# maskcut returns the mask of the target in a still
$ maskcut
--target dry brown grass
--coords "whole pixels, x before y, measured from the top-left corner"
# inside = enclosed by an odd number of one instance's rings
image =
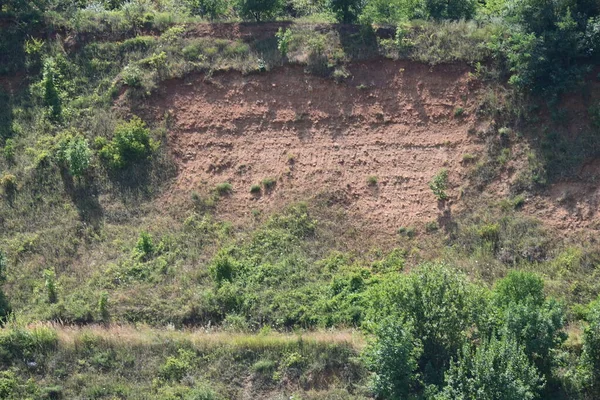
[[[93,324],[82,327],[48,322],[30,325],[29,328],[43,326],[51,328],[57,332],[60,343],[65,346],[73,346],[80,340],[83,335],[93,335],[112,345],[129,346],[154,346],[167,342],[181,342],[186,341],[199,348],[213,348],[225,345],[244,348],[258,349],[272,347],[279,347],[299,342],[319,344],[346,344],[359,351],[363,349],[366,342],[363,334],[355,330],[326,330],[308,331],[293,333],[283,333],[273,332],[252,334],[248,333],[237,333],[208,329],[156,329],[143,324],[137,325],[122,325],[118,324],[106,325]]]

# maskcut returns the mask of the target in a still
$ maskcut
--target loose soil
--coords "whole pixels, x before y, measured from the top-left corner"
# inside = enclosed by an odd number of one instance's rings
[[[468,66],[460,65],[430,67],[422,64],[384,59],[350,65],[351,78],[341,83],[306,74],[301,66],[287,66],[265,73],[246,75],[234,72],[216,74],[209,79],[199,76],[167,82],[151,101],[151,112],[155,115],[167,115],[170,122],[168,145],[178,167],[178,175],[172,188],[164,196],[164,202],[172,202],[193,191],[205,194],[221,182],[230,182],[234,191],[219,202],[219,213],[232,220],[250,215],[253,210],[271,211],[294,201],[309,199],[320,194],[329,194],[352,215],[374,230],[392,233],[402,226],[420,225],[448,214],[451,207],[459,207],[460,185],[466,182],[468,166],[461,164],[464,153],[478,154],[482,149],[483,143],[472,133],[480,129],[475,118],[477,85],[470,80]],[[439,203],[427,185],[442,168],[448,168],[451,186],[448,191],[451,201]],[[249,192],[252,185],[260,184],[267,177],[277,181],[272,189],[262,188],[259,195]],[[369,177],[375,177],[377,184],[369,184]]]

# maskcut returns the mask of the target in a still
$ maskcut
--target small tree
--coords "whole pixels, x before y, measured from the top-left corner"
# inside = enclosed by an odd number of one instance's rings
[[[583,382],[592,396],[591,398],[598,398],[600,395],[600,298],[590,304],[588,314],[586,319],[588,324],[584,329],[583,340],[583,350],[581,358],[581,363],[580,372],[583,376]]]
[[[150,132],[143,121],[137,117],[133,117],[130,122],[122,122],[116,128],[113,138],[110,142],[103,138],[97,138],[96,144],[99,148],[99,155],[107,164],[109,168],[117,170],[125,168],[134,163],[146,160],[157,150],[159,144],[150,137]]]
[[[254,19],[257,23],[265,19],[271,18],[281,10],[282,6],[281,0],[237,0],[237,10],[241,17],[245,19]]]
[[[82,135],[76,135],[66,134],[59,142],[57,148],[57,155],[58,161],[64,165],[72,176],[79,178],[85,174],[89,167],[92,153],[87,140]]]
[[[224,0],[186,0],[185,3],[190,11],[192,15],[198,15],[203,17],[207,17],[211,20],[214,20],[222,16],[226,13],[227,9],[227,2]]]
[[[545,383],[533,364],[529,360],[515,338],[508,336],[497,338],[493,335],[490,340],[486,340],[474,350],[469,344],[465,344],[462,353],[457,361],[453,361],[445,375],[445,385],[441,393],[436,396],[435,400],[452,400],[467,399],[490,400],[532,400],[538,397]]]
[[[62,103],[56,81],[57,74],[55,64],[53,59],[49,58],[45,60],[43,68],[43,76],[42,81],[44,105],[50,109],[50,118],[54,121],[59,121],[62,116]]]
[[[565,323],[565,317],[562,305],[554,299],[546,299],[543,290],[544,286],[543,281],[539,276],[528,272],[513,271],[508,276],[497,283],[494,291],[492,304],[498,314],[496,329],[504,331],[515,337],[524,346],[524,352],[542,373],[550,375],[553,360],[552,350],[558,348],[566,339],[566,335],[563,331]]]
[[[418,365],[417,361],[422,352],[421,342],[413,336],[412,327],[408,324],[401,323],[398,319],[390,318],[381,323],[375,333],[376,339],[365,349],[364,358],[368,369],[375,373],[372,383],[374,392],[382,398],[399,399],[408,398],[418,381]]]
[[[433,178],[429,185],[430,188],[438,200],[442,201],[448,199],[446,192],[445,192],[448,186],[448,171],[445,169],[441,169]]]
[[[360,14],[364,4],[364,0],[330,0],[329,6],[336,16],[338,21],[344,23],[351,23],[355,22]]]

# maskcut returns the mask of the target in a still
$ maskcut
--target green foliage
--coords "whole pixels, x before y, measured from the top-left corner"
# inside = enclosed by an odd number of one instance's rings
[[[413,331],[410,324],[404,324],[394,319],[386,319],[380,324],[375,332],[376,339],[364,350],[364,356],[366,367],[374,373],[372,384],[373,390],[379,398],[390,399],[408,399],[414,393],[420,378],[417,361],[422,353],[421,342],[413,336]]]
[[[583,384],[587,392],[593,397],[600,395],[600,297],[589,305],[588,311],[586,319],[587,323],[583,333],[583,345],[579,371],[582,376]]]
[[[12,163],[14,163],[15,155],[15,147],[14,140],[11,138],[5,140],[4,146],[2,150],[4,156],[7,162]]]
[[[189,350],[179,348],[177,356],[172,356],[168,357],[163,365],[160,369],[160,375],[162,379],[173,381],[181,381],[186,375],[190,373],[193,368],[197,358],[195,353]]]
[[[438,200],[443,201],[448,199],[446,192],[448,185],[448,172],[446,169],[442,169],[435,175],[429,185],[430,188]]]
[[[468,328],[475,322],[478,311],[482,305],[477,305],[473,289],[462,275],[444,265],[424,265],[407,275],[390,274],[369,289],[367,297],[369,301],[368,319],[372,324],[383,320],[389,316],[394,316],[400,324],[412,324],[414,338],[421,341],[422,352],[418,360],[419,372],[426,384],[441,383],[443,371],[462,346]]]
[[[62,117],[62,102],[60,92],[56,82],[57,74],[57,70],[55,62],[52,58],[48,58],[44,61],[43,70],[42,85],[44,106],[49,109],[49,117],[56,122],[60,121]]]
[[[423,8],[419,0],[372,0],[365,3],[360,16],[361,23],[388,25],[396,25],[402,21],[425,17]]]
[[[369,176],[367,179],[367,184],[370,186],[376,186],[378,182],[378,177],[376,176]]]
[[[41,359],[46,355],[55,350],[58,344],[58,336],[55,330],[47,327],[39,327],[32,329],[26,329],[16,326],[11,326],[3,329],[0,333],[0,362],[5,365],[9,365],[30,360]]]
[[[223,183],[218,184],[215,189],[216,189],[217,193],[222,196],[228,195],[232,193],[233,188],[231,184],[227,182],[223,182]]]
[[[450,2],[442,0],[424,0],[423,9],[424,7],[427,16],[436,20],[447,19],[459,20],[460,19],[469,19],[473,17],[475,13],[477,2],[470,0],[459,0]]]
[[[17,191],[18,187],[18,183],[17,179],[15,175],[9,173],[5,173],[0,179],[0,185],[3,189],[5,194],[9,197],[9,199],[15,195]]]
[[[198,15],[204,17],[208,17],[212,21],[223,17],[227,11],[228,2],[224,0],[186,0],[185,3],[192,15]]]
[[[552,351],[560,346],[566,338],[563,329],[565,325],[565,314],[562,305],[553,299],[546,300],[543,290],[544,284],[541,278],[531,273],[516,271],[511,271],[507,277],[499,281],[494,290],[493,303],[498,313],[498,329],[507,332],[523,345],[525,353],[536,366],[541,373],[549,375],[554,361],[552,355]]]
[[[236,4],[237,10],[241,17],[245,19],[253,19],[257,22],[274,17],[281,9],[282,5],[281,0],[236,0]]]
[[[66,167],[71,175],[78,178],[82,177],[87,171],[90,165],[92,153],[91,149],[89,147],[87,139],[80,135],[74,135],[67,133],[60,138],[57,145],[56,152],[57,161]]]
[[[47,297],[48,303],[56,303],[58,299],[58,293],[55,272],[51,269],[45,269],[43,273],[45,281],[45,286]]]
[[[133,117],[129,122],[122,122],[117,125],[112,140],[108,141],[98,138],[96,143],[99,148],[99,155],[106,163],[109,168],[116,170],[123,169],[133,164],[147,160],[158,149],[158,143],[150,137],[150,132],[143,121],[137,117]]]
[[[278,31],[275,35],[277,39],[277,47],[282,56],[282,57],[286,58],[289,50],[290,41],[292,40],[292,36],[293,34],[292,30],[286,28],[285,31],[280,27]]]
[[[108,322],[110,316],[109,311],[108,302],[109,304],[109,296],[107,292],[102,292],[100,298],[98,302],[98,311],[100,315],[101,320],[105,322]]]
[[[361,12],[363,6],[363,2],[359,0],[329,0],[329,6],[336,16],[338,22],[347,23],[352,23],[356,21]]]
[[[234,261],[229,256],[224,253],[221,253],[214,259],[211,268],[212,274],[215,281],[219,284],[225,281],[232,281],[236,270],[236,266]]]
[[[138,259],[143,260],[147,260],[155,253],[156,249],[150,234],[144,231],[142,231],[137,242],[134,250],[134,254]]]
[[[539,397],[545,382],[536,369],[528,359],[518,341],[510,336],[503,336],[499,338],[493,337],[489,340],[485,340],[475,348],[466,343],[458,360],[452,362],[445,376],[445,385],[441,393],[435,396],[435,400],[447,400],[470,399],[493,400],[497,399],[510,400],[532,400]]]

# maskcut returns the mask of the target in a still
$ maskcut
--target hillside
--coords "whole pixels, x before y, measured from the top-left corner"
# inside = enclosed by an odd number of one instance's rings
[[[0,399],[594,399],[600,386],[600,81],[589,41],[593,12],[584,39],[587,54],[553,62],[564,75],[518,56],[526,51],[539,55],[523,23],[481,17],[493,8],[475,14],[420,19],[418,14],[390,25],[365,2],[360,19],[347,20],[345,13],[245,14],[240,4],[221,12],[224,22],[207,22],[205,13],[140,1],[117,6],[49,6],[43,18],[34,7],[0,3]],[[538,62],[568,51],[545,48]],[[238,20],[295,17],[275,22],[239,22]],[[562,19],[551,27],[572,26]]]

